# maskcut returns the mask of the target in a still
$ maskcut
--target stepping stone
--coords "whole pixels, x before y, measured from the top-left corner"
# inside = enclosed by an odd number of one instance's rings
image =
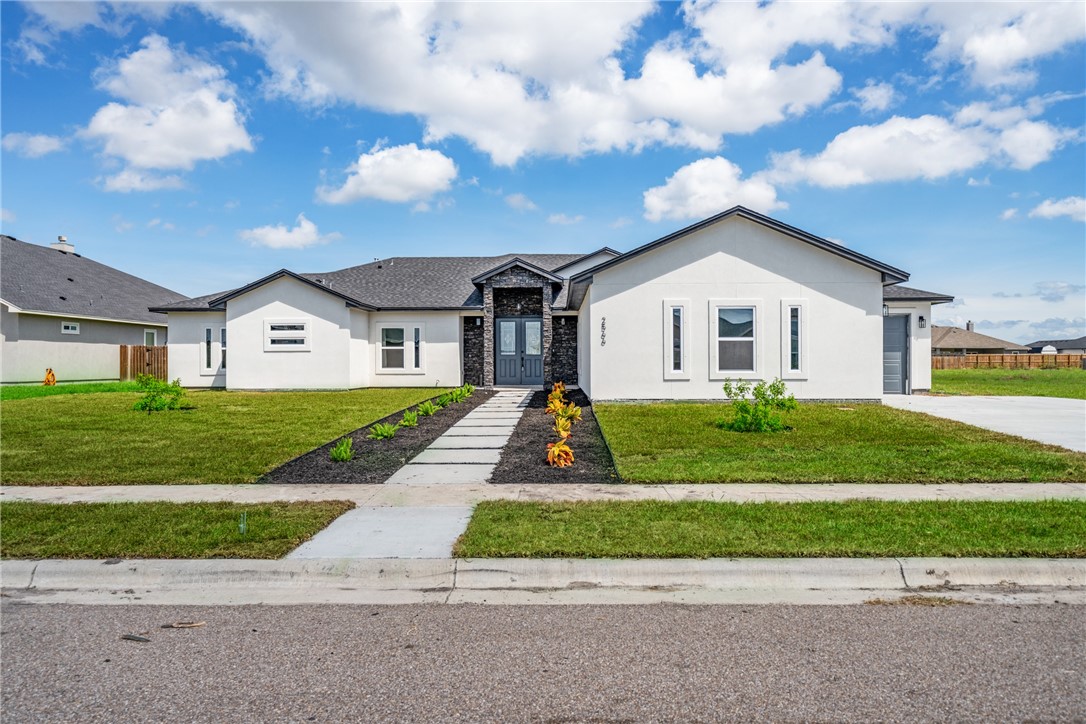
[[[342,515],[308,541],[286,556],[290,559],[349,558],[449,558],[454,541],[465,530],[472,513],[471,506],[441,506],[437,507],[366,507],[356,508]]]
[[[441,436],[426,449],[501,449],[509,439],[509,435],[481,435],[479,436]]]
[[[430,464],[497,464],[500,456],[500,449],[426,449],[410,461],[409,465]]]
[[[467,427],[480,427],[509,428],[511,433],[518,420],[486,418],[474,418],[470,419],[465,418],[452,426],[449,430]]]
[[[487,482],[496,465],[492,464],[408,464],[403,467],[385,482],[386,485],[431,485],[454,484],[482,484]]]
[[[488,411],[486,412],[472,412],[462,418],[462,420],[475,419],[498,420],[503,420],[518,421],[523,416],[521,412],[494,412]]]
[[[442,435],[442,437],[477,436],[492,436],[501,435],[510,436],[514,430],[514,425],[487,426],[479,425],[465,425],[461,426],[455,425]]]

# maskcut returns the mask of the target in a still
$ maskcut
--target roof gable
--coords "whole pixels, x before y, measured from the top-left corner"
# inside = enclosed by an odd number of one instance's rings
[[[474,284],[482,284],[487,280],[503,272],[515,267],[519,267],[535,274],[553,283],[563,283],[563,278],[537,266],[523,260],[519,257],[515,257],[474,277],[470,280]]]
[[[343,299],[350,306],[374,311],[375,308],[360,301],[348,294],[343,293],[326,285],[323,280],[305,277],[286,269],[281,269],[249,284],[208,300],[208,307],[220,307],[230,300],[276,280],[286,277],[321,291]]]

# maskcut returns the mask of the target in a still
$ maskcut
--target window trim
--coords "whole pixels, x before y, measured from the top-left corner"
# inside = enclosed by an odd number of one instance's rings
[[[199,344],[199,364],[201,376],[213,376],[225,373],[225,368],[222,364],[224,357],[221,341],[226,329],[226,324],[204,324],[201,328],[201,334]],[[213,365],[207,364],[209,357]]]
[[[77,335],[80,334],[80,322],[61,321],[61,334]]]
[[[420,375],[425,374],[426,361],[426,325],[422,322],[378,322],[375,327],[374,348],[376,357],[374,367],[375,374],[396,375]],[[386,368],[383,364],[383,333],[384,329],[402,329],[404,341],[404,368]],[[417,360],[417,366],[413,367],[407,366]],[[416,349],[416,335],[418,340]]]
[[[263,328],[263,352],[311,352],[312,324],[312,318],[265,318]],[[272,330],[272,325],[302,325],[304,329],[300,331],[290,330]],[[302,339],[302,344],[290,345],[273,344],[273,340],[283,340],[286,339]]]
[[[709,369],[708,379],[713,380],[738,379],[763,379],[763,363],[764,357],[762,353],[764,316],[763,311],[763,303],[761,299],[710,299],[708,303],[709,315]],[[719,349],[718,324],[718,309],[740,308],[753,310],[753,370],[718,370]]]
[[[690,380],[690,337],[689,333],[690,299],[664,299],[662,305],[663,379],[668,380]],[[680,353],[681,369],[674,370],[673,347],[674,343],[673,330],[673,314],[675,309],[681,309],[680,330]]]
[[[782,299],[780,303],[781,317],[781,330],[780,334],[781,352],[781,369],[780,378],[792,380],[809,380],[811,359],[809,351],[809,304],[807,299]],[[799,309],[799,356],[800,366],[798,370],[791,369],[791,309]]]
[[[143,329],[144,341],[144,346],[157,346],[157,330],[153,329]],[[153,341],[151,345],[146,344],[148,334],[153,334]]]

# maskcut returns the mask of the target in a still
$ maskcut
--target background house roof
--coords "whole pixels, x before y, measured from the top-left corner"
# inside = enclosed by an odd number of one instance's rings
[[[1046,346],[1051,346],[1057,349],[1081,349],[1086,348],[1086,336],[1073,339],[1049,340],[1039,340],[1030,343],[1026,346],[1032,349],[1039,350]]]
[[[947,327],[932,325],[931,344],[933,349],[961,350],[978,349],[996,349],[1009,351],[1028,352],[1029,348],[1015,343],[955,327]]]
[[[929,301],[935,304],[952,302],[955,298],[950,295],[941,294],[903,286],[899,285],[890,285],[883,288],[883,295],[884,301]]]
[[[0,298],[22,311],[141,322],[165,325],[167,320],[163,314],[151,312],[149,308],[185,299],[184,295],[76,254],[25,242],[3,234],[0,238],[0,258]]]

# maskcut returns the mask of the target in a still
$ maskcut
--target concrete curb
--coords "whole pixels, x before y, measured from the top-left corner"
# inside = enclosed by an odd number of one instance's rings
[[[951,593],[968,589],[971,600],[1024,603],[1052,601],[1057,590],[1063,602],[1086,603],[1086,559],[987,559],[907,558],[829,559],[666,559],[658,560],[490,559],[248,560],[2,561],[0,577],[6,596],[21,602],[192,604],[214,605],[324,603],[775,603],[858,603],[874,598],[920,592]],[[1020,595],[1041,590],[1051,593],[1041,601]]]

